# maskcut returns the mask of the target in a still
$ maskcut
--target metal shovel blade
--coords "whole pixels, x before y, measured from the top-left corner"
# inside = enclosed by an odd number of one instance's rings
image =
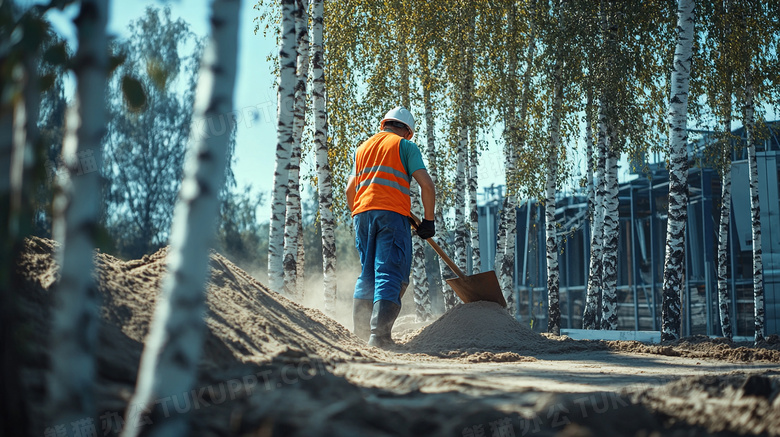
[[[507,304],[500,287],[495,271],[489,271],[459,278],[447,279],[447,282],[461,300],[465,303],[480,301],[488,301],[497,303],[503,307],[507,307]]]
[[[445,262],[458,277],[451,279],[447,279],[447,282],[461,300],[465,303],[480,301],[488,301],[497,303],[505,308],[507,305],[494,270],[473,275],[467,276],[451,259],[432,238],[425,239],[434,250]],[[410,214],[412,226],[417,229],[421,221],[414,214]]]

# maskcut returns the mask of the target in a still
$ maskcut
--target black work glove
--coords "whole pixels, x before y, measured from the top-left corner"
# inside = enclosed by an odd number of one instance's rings
[[[432,238],[435,234],[435,225],[434,221],[423,219],[421,223],[417,227],[417,234],[420,238],[425,239]]]

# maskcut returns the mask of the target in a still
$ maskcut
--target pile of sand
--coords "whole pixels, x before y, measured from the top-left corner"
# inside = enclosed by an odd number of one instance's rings
[[[358,340],[347,329],[317,310],[305,308],[270,290],[219,254],[212,253],[210,263],[211,275],[207,288],[206,324],[208,328],[204,348],[204,362],[218,365],[235,362],[265,363],[277,358],[306,356],[332,362],[359,359],[365,355]],[[147,334],[166,267],[165,260],[167,248],[137,260],[125,261],[98,252],[95,257],[95,274],[102,301],[102,319],[117,327],[133,341],[143,342]],[[28,241],[28,248],[19,265],[20,272],[30,283],[38,285],[31,293],[39,296],[36,303],[44,306],[56,277],[58,268],[52,256],[56,243],[50,240],[35,238]]]
[[[544,340],[541,336],[518,322],[501,306],[492,302],[474,302],[455,306],[431,324],[415,332],[405,339],[405,348],[411,352],[435,354],[458,350],[468,352],[486,351],[497,352],[512,351],[522,355],[524,352],[529,354],[543,344]]]
[[[422,353],[446,357],[462,358],[469,362],[494,362],[525,361],[523,357],[567,353],[586,350],[602,350],[606,348],[602,342],[574,341],[567,337],[549,337],[536,333],[510,315],[506,309],[495,303],[480,301],[455,306],[430,325],[402,338],[403,350],[413,353]]]

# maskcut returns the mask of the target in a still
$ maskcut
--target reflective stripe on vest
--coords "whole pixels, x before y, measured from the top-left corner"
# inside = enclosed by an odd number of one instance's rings
[[[400,145],[401,137],[393,133],[387,132],[379,132],[361,145],[356,154],[356,192],[353,215],[370,210],[386,210],[408,215],[411,207],[410,194],[410,175],[407,174],[400,157]]]
[[[404,186],[393,180],[388,179],[381,173],[388,173],[398,178],[404,179],[409,185],[409,179],[406,173],[397,170],[391,167],[382,165],[365,168],[358,176],[358,180],[362,179],[359,176],[372,174],[357,185],[356,190],[369,185],[370,184],[380,184],[397,189],[406,195],[410,195],[409,188]]]

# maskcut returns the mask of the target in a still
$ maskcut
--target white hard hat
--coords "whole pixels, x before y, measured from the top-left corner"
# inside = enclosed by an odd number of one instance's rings
[[[410,111],[403,107],[399,106],[394,108],[387,112],[383,119],[379,122],[381,126],[386,120],[392,120],[400,122],[407,126],[411,131],[413,135],[415,131],[415,120]]]

